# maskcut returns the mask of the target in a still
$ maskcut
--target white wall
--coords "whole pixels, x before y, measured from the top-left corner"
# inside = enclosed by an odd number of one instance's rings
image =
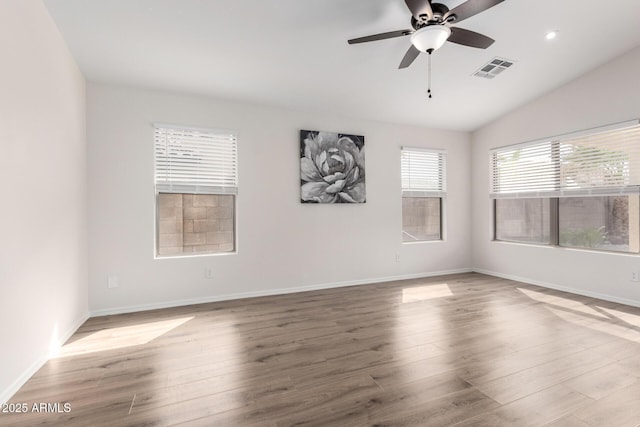
[[[87,98],[88,116],[90,240],[90,310],[95,314],[252,295],[368,281],[465,269],[470,266],[469,231],[469,134],[356,120],[327,114],[303,112],[217,100],[210,98],[173,94],[90,83]],[[239,138],[238,254],[172,259],[154,259],[154,199],[152,126],[154,122],[237,130]],[[318,205],[300,204],[299,197],[299,129],[324,130],[365,135],[367,204]],[[400,146],[404,145],[447,149],[449,192],[447,203],[447,241],[401,245]],[[119,288],[107,289],[108,275],[118,275]],[[204,279],[204,267],[213,267],[214,279]],[[396,264],[396,253],[400,254],[400,262]]]
[[[636,305],[640,305],[640,284],[629,281],[632,269],[640,270],[640,261],[637,255],[630,255],[525,245],[491,241],[491,207],[489,197],[489,148],[542,138],[613,123],[640,118],[640,47],[624,55],[552,92],[516,110],[474,133],[472,137],[472,169],[473,183],[472,190],[473,266],[478,270],[540,284]]]
[[[88,316],[87,273],[86,152],[85,135],[85,82],[43,4],[38,0],[1,0],[0,8],[0,180],[3,184],[0,213],[0,351],[0,402],[6,401],[48,357],[51,346],[65,340]]]

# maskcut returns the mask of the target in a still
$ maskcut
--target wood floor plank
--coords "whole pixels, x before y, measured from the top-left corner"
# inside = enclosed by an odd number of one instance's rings
[[[525,427],[532,427],[544,425],[566,416],[576,410],[585,407],[590,404],[593,400],[563,385],[557,385],[496,408],[488,412],[456,424],[456,427],[508,427],[512,426]]]
[[[574,413],[575,417],[594,427],[638,427],[640,424],[640,382],[635,383],[603,398],[595,402],[591,405]]]
[[[578,353],[573,354],[502,377],[486,382],[479,382],[475,380],[469,380],[469,382],[490,397],[502,404],[512,402],[528,395],[561,383],[590,371],[607,365],[614,362],[589,351],[585,350]]]
[[[639,381],[640,370],[627,369],[616,363],[614,363],[591,371],[562,383],[567,387],[593,399],[601,399],[621,389],[623,389]]]
[[[408,401],[395,411],[375,413],[369,416],[370,425],[393,426],[449,426],[465,420],[472,417],[476,414],[490,410],[500,405],[476,389],[471,388],[460,392],[451,394],[425,402]]]
[[[455,425],[596,427],[640,426],[640,309],[475,273],[460,274],[204,304],[89,319],[65,345],[59,355],[45,364],[13,397],[10,402],[68,402],[73,406],[70,413],[0,414],[0,425],[131,426],[353,426],[436,426]]]
[[[636,354],[630,356],[619,360],[619,364],[623,367],[632,371],[637,374],[640,374],[640,353],[636,353]]]
[[[251,403],[244,408],[237,410],[224,412],[215,417],[210,417],[211,425],[257,425],[264,420],[278,424],[287,423],[302,425],[308,423],[312,423],[316,420],[323,419],[325,415],[333,412],[331,408],[339,402],[351,406],[356,405],[360,402],[368,402],[380,394],[381,388],[367,375],[362,373],[337,376],[323,383],[281,394],[276,398],[259,400]]]
[[[558,419],[551,423],[545,425],[544,427],[594,427],[579,419],[572,415],[570,415]]]
[[[470,381],[474,381],[480,384],[484,383],[540,365],[554,360],[560,358],[583,351],[585,349],[562,342],[551,347],[546,343],[511,352],[502,352],[493,354],[492,357],[478,357],[471,360],[457,371],[459,375],[466,380]]]
[[[623,339],[615,342],[593,347],[591,350],[606,357],[619,361],[635,356],[640,355],[640,343]]]

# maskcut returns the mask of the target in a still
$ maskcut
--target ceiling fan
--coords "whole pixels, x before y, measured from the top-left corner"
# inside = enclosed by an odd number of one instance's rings
[[[450,10],[446,5],[428,0],[404,0],[412,15],[411,20],[412,29],[393,31],[348,40],[348,44],[355,44],[386,39],[411,35],[411,45],[406,53],[399,66],[400,70],[411,65],[421,52],[430,54],[439,48],[447,41],[466,46],[485,49],[495,43],[492,38],[476,32],[462,28],[449,26],[453,23],[457,23],[482,12],[504,1],[505,0],[469,0]]]

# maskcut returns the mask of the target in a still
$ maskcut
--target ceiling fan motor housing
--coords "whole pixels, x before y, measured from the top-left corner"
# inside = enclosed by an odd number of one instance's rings
[[[411,20],[411,24],[414,29],[417,30],[425,26],[441,24],[444,22],[451,22],[455,19],[455,15],[451,15],[445,20],[443,19],[445,15],[449,12],[449,8],[446,5],[438,3],[432,3],[431,8],[433,12],[433,16],[432,19],[429,19],[428,15],[424,14],[419,16],[419,20],[412,16]]]

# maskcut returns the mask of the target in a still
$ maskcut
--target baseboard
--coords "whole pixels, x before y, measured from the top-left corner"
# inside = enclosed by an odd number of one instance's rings
[[[472,272],[473,270],[468,268],[395,276],[328,283],[286,288],[211,296],[189,299],[177,300],[155,303],[131,306],[103,309],[91,311],[91,317],[104,316],[168,308],[191,305],[249,298],[278,295],[319,290],[342,287],[394,281],[438,276],[450,274],[455,274]]]
[[[594,298],[636,307],[640,307],[640,301],[617,297],[615,296],[573,288],[562,286],[556,284],[523,277],[496,272],[478,268],[473,268],[472,271],[479,273],[520,282],[570,293]]]
[[[9,387],[0,393],[0,404],[8,402],[15,393],[50,359],[50,354],[49,354],[39,356]],[[89,317],[89,313],[85,313],[79,320],[75,322],[73,326],[64,333],[61,337],[60,342],[64,343],[78,330],[80,326],[86,322]]]

